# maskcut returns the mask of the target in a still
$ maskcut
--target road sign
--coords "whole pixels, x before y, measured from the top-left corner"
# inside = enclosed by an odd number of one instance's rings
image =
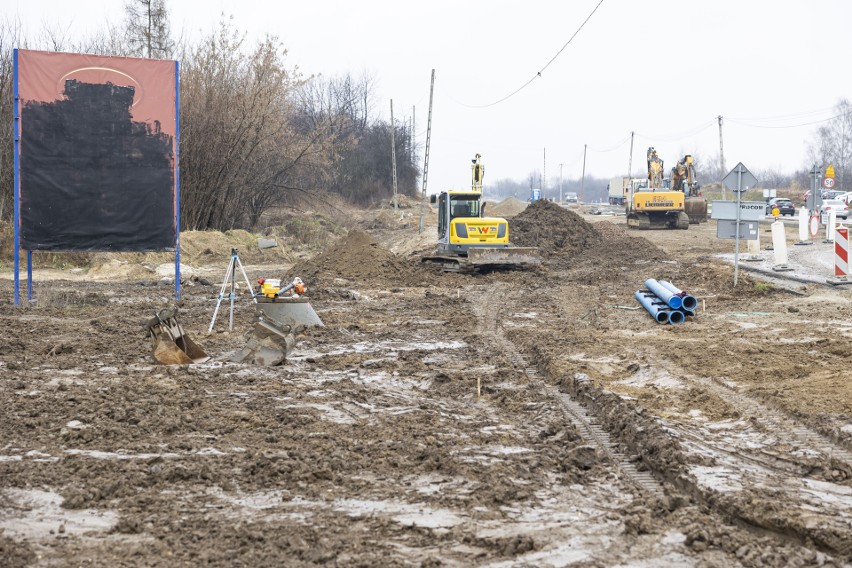
[[[737,222],[734,220],[723,220],[719,219],[717,223],[717,238],[724,239],[737,239]],[[759,238],[758,231],[758,221],[740,221],[739,238],[745,240],[756,240]]]
[[[746,191],[747,189],[752,188],[759,182],[750,171],[740,162],[724,177],[722,181],[727,188],[733,191]]]
[[[825,177],[822,184],[825,189],[829,189],[829,190],[834,188],[835,182],[834,178],[829,177]]]
[[[764,218],[766,205],[764,202],[756,201],[740,201],[740,214],[739,219],[742,221],[757,221]],[[737,220],[737,201],[714,200],[711,215],[711,219],[724,220]]]
[[[833,164],[828,164],[830,165],[826,168],[825,175],[826,178],[835,178],[835,170],[833,166]]]
[[[816,215],[811,215],[809,221],[809,233],[812,238],[817,236],[819,232],[820,218]]]

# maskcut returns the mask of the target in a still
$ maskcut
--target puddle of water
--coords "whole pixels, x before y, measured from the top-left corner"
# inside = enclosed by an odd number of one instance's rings
[[[686,386],[664,370],[656,369],[649,367],[642,367],[630,377],[612,383],[616,384],[637,387],[654,387],[666,389],[682,389]]]
[[[537,318],[539,313],[535,312],[518,312],[520,313],[516,313],[512,314],[512,317],[516,318],[533,319]]]
[[[325,352],[314,350],[301,350],[297,347],[288,359],[294,361],[301,361],[308,358],[318,358],[326,356],[333,356],[351,353],[371,353],[385,351],[413,351],[417,350],[432,351],[466,348],[466,343],[462,341],[405,341],[389,340],[374,343],[368,342],[359,342]]]
[[[113,452],[94,450],[68,449],[64,453],[71,455],[77,455],[99,459],[131,460],[136,459],[150,459],[157,458],[172,459],[182,457],[178,453],[132,453],[123,451]]]
[[[357,517],[382,513],[387,515],[397,522],[404,525],[435,529],[440,528],[451,528],[465,521],[463,517],[446,509],[434,509],[422,504],[414,504],[391,501],[380,501],[349,499],[341,499],[333,501],[333,508],[350,516]]]
[[[0,509],[0,533],[17,539],[38,540],[57,538],[57,534],[72,535],[82,535],[94,532],[103,533],[112,529],[118,521],[118,512],[91,509],[71,510],[62,508],[63,497],[55,493],[37,490],[7,489],[2,492],[12,505],[9,509]],[[64,533],[59,533],[60,527],[64,527]]]
[[[739,476],[727,468],[718,466],[691,466],[689,469],[690,473],[696,478],[698,484],[721,493],[729,493],[742,491],[743,487]]]
[[[327,404],[315,403],[305,403],[301,404],[294,404],[283,407],[285,409],[311,408],[321,412],[320,418],[338,424],[353,424],[356,420],[352,415],[339,409]]]

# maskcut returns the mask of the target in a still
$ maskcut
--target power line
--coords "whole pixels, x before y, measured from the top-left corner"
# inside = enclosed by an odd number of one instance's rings
[[[725,117],[737,121],[742,121],[767,122],[800,118],[808,116],[817,115],[829,112],[835,112],[836,106],[835,106],[809,111],[804,111],[792,113],[791,114],[767,116],[747,117]]]
[[[636,132],[636,136],[644,138],[648,140],[655,141],[670,142],[679,140],[693,136],[716,124],[716,117],[706,122],[676,134],[662,135],[647,135]]]
[[[594,152],[599,153],[607,153],[615,150],[621,147],[630,139],[630,135],[628,135],[624,138],[618,142],[614,145],[606,149],[599,149],[589,146],[588,149]]]
[[[744,126],[755,128],[778,129],[798,128],[799,127],[812,125],[830,121],[842,117],[846,113],[842,113],[823,119],[804,123],[788,125],[767,125],[751,124],[746,122],[728,118],[726,116],[726,120]]]
[[[502,103],[515,95],[527,87],[536,79],[542,77],[542,72],[546,70],[558,57],[579,33],[605,0],[600,0],[595,7],[574,33],[551,59],[527,81],[513,92],[494,102],[482,105],[469,105],[456,101],[461,105],[470,108],[487,108]]]

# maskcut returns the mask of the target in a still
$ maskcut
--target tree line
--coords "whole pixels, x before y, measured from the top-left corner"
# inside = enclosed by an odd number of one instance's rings
[[[416,196],[419,171],[413,137],[405,116],[392,125],[375,112],[374,80],[369,76],[305,77],[287,60],[287,51],[276,37],[269,36],[255,43],[226,20],[195,43],[173,41],[164,0],[126,0],[124,23],[107,26],[88,38],[74,38],[46,29],[36,37],[25,37],[20,25],[8,21],[0,27],[0,220],[12,218],[13,188],[13,48],[180,60],[180,145],[181,223],[183,230],[255,228],[264,212],[300,197],[323,191],[335,193],[356,204],[369,205],[388,199],[393,194],[391,150],[392,128],[396,156],[398,192]]]

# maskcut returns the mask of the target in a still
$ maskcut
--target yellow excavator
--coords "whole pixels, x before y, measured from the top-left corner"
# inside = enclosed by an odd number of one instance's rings
[[[522,268],[541,264],[537,247],[514,247],[509,241],[509,223],[503,218],[485,216],[482,189],[484,170],[479,153],[472,160],[472,178],[470,190],[449,190],[430,197],[430,202],[438,207],[438,243],[434,254],[422,257],[423,262],[441,265],[444,271],[478,270]]]
[[[681,190],[685,195],[685,211],[689,219],[690,224],[695,224],[707,222],[707,201],[701,196],[700,189],[695,172],[694,163],[694,158],[690,155],[685,155],[676,165],[671,171],[671,187],[676,190]]]
[[[627,223],[629,228],[648,229],[688,229],[690,220],[685,210],[685,200],[686,194],[679,188],[670,188],[663,177],[664,171],[664,164],[653,147],[649,147],[647,153],[648,187],[631,187],[626,204]]]

